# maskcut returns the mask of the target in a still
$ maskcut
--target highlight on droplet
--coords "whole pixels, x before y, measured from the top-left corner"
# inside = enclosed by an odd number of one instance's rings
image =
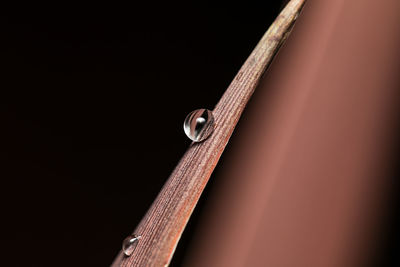
[[[184,131],[188,138],[195,142],[200,142],[204,140],[209,137],[214,130],[215,124],[213,115],[211,111],[207,109],[198,109],[193,111],[187,115],[184,121],[184,126],[183,124]]]
[[[122,244],[122,250],[125,255],[129,257],[130,256],[131,256],[135,249],[141,236],[133,234],[134,235],[129,235],[129,236],[125,238]]]

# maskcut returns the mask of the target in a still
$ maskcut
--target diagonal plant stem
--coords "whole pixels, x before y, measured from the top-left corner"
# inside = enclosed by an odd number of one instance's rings
[[[241,115],[247,103],[259,82],[263,74],[281,45],[285,40],[294,24],[296,19],[306,0],[291,0],[282,11],[267,31],[243,65],[223,95],[213,111],[215,119],[215,129],[212,135],[202,143],[192,143],[174,170],[152,205],[134,232],[141,237],[131,257],[124,257],[121,251],[111,266],[168,266],[183,231],[223,151],[226,146]]]

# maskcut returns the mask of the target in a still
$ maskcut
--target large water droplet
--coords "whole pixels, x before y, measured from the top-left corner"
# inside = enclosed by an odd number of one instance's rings
[[[130,235],[124,239],[122,246],[122,250],[125,255],[128,256],[132,255],[132,254],[134,251],[140,238],[140,236],[134,235]]]
[[[214,118],[211,111],[206,109],[197,109],[188,114],[185,120],[183,125],[185,134],[194,142],[200,142],[206,139],[213,132],[214,128]]]

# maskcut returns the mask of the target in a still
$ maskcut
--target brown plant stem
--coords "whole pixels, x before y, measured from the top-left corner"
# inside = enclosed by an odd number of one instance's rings
[[[121,251],[112,266],[168,266],[178,242],[207,182],[219,159],[247,103],[259,82],[263,74],[289,33],[296,19],[304,4],[305,0],[292,0],[286,6],[262,38],[225,92],[213,111],[216,126],[212,135],[202,143],[192,143],[174,170],[145,216],[135,230],[135,234],[140,235],[141,239],[131,257],[124,257]]]

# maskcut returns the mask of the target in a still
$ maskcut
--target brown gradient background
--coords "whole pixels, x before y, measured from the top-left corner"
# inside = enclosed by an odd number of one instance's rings
[[[386,213],[385,205],[391,182],[387,171],[396,118],[395,107],[398,103],[400,46],[400,2],[395,0],[379,1],[325,1],[309,0],[292,33],[257,90],[242,118],[216,177],[217,181],[204,209],[203,218],[194,237],[185,266],[365,266],[372,265],[377,253],[377,242],[383,217]]]

